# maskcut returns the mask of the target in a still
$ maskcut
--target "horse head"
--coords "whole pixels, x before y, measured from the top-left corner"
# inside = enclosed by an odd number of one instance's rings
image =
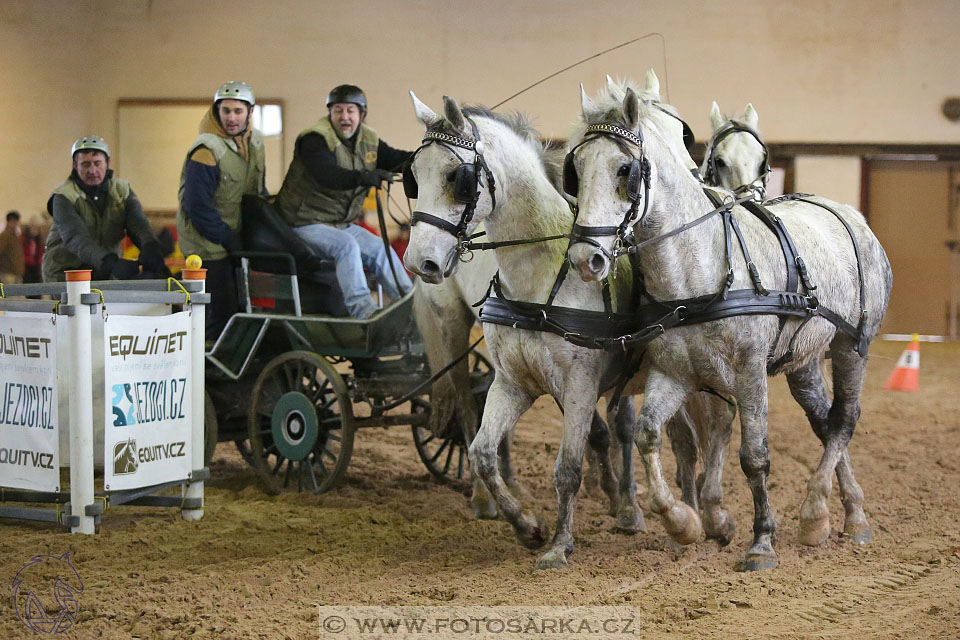
[[[648,147],[655,147],[657,157],[679,169],[678,179],[696,182],[696,178],[688,170],[691,163],[684,142],[684,131],[677,116],[662,109],[660,104],[643,98],[631,87],[626,87],[621,96],[618,92],[602,93],[595,100],[588,97],[581,86],[582,119],[575,134],[571,138],[565,169],[565,189],[578,198],[580,212],[574,234],[579,237],[568,252],[569,260],[584,281],[597,281],[606,278],[617,251],[630,235],[634,226],[642,221],[648,208],[656,175],[656,163],[651,161]]]
[[[757,127],[758,115],[752,104],[748,103],[741,118],[726,118],[721,112],[717,103],[713,102],[710,115],[712,134],[708,144],[701,171],[707,184],[722,187],[731,191],[744,191],[752,186],[765,187],[770,169],[768,161],[768,150]]]
[[[404,184],[407,196],[417,200],[417,210],[413,213],[410,240],[404,259],[406,267],[427,282],[437,283],[453,274],[464,251],[464,244],[479,224],[496,206],[496,181],[484,156],[484,144],[471,111],[462,109],[454,99],[444,96],[443,116],[438,116],[410,91],[417,117],[425,128],[424,138],[411,163],[404,173]]]

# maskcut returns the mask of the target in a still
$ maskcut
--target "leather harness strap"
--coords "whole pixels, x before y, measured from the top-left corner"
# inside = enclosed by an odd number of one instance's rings
[[[595,349],[626,348],[649,343],[670,328],[697,324],[742,315],[776,315],[780,317],[781,332],[788,317],[805,318],[791,338],[787,353],[768,365],[771,374],[791,360],[794,354],[794,344],[800,331],[814,316],[820,316],[858,341],[856,352],[865,357],[868,341],[864,333],[866,314],[864,310],[865,296],[860,255],[853,231],[837,212],[825,204],[810,200],[806,194],[795,194],[766,204],[775,204],[787,200],[801,200],[821,207],[833,213],[843,224],[853,241],[858,267],[861,315],[856,327],[832,310],[822,306],[810,291],[814,290],[804,263],[782,221],[759,204],[739,201],[751,213],[761,219],[779,240],[787,273],[786,291],[768,290],[763,286],[731,211],[733,203],[721,204],[718,196],[705,189],[710,200],[718,205],[717,209],[673,231],[621,250],[619,254],[635,253],[636,249],[685,230],[719,213],[723,220],[727,247],[728,273],[717,294],[670,301],[657,301],[645,295],[650,301],[630,313],[615,313],[611,311],[599,312],[553,306],[552,301],[570,265],[565,261],[547,304],[507,300],[496,275],[482,303],[480,321],[518,328],[555,333],[574,345]],[[731,231],[738,239],[755,288],[731,290],[732,281]],[[641,276],[636,279],[636,285],[643,286]],[[800,292],[801,282],[807,292]],[[490,296],[491,288],[496,297]]]

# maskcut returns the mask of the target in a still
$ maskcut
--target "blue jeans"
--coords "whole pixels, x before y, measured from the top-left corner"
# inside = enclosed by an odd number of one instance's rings
[[[294,232],[307,243],[317,257],[333,259],[336,265],[337,280],[343,293],[346,307],[354,317],[365,318],[376,309],[364,273],[364,267],[372,271],[388,297],[395,300],[411,289],[413,285],[401,262],[391,247],[389,252],[390,258],[393,262],[400,288],[398,289],[389,265],[382,238],[353,223],[342,229],[319,223],[294,228]]]

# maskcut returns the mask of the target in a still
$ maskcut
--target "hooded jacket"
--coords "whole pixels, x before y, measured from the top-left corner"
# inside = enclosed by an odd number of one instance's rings
[[[176,218],[179,245],[184,255],[196,254],[206,261],[227,258],[228,246],[237,244],[241,223],[241,198],[246,193],[259,193],[263,190],[265,170],[264,146],[261,134],[250,126],[239,136],[228,136],[215,116],[215,104],[205,115],[200,124],[198,137],[188,151],[182,168],[179,192],[179,207]]]

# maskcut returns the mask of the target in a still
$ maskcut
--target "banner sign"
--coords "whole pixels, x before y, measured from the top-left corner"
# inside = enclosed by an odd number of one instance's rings
[[[189,311],[163,316],[134,316],[108,315],[104,327],[104,424],[104,485],[108,491],[137,488],[186,479],[191,471],[191,448],[192,434],[190,378],[191,342]]]
[[[56,328],[49,316],[16,317],[5,314],[0,316],[0,486],[41,491],[59,491],[59,461],[57,375],[56,369],[57,351]]]

